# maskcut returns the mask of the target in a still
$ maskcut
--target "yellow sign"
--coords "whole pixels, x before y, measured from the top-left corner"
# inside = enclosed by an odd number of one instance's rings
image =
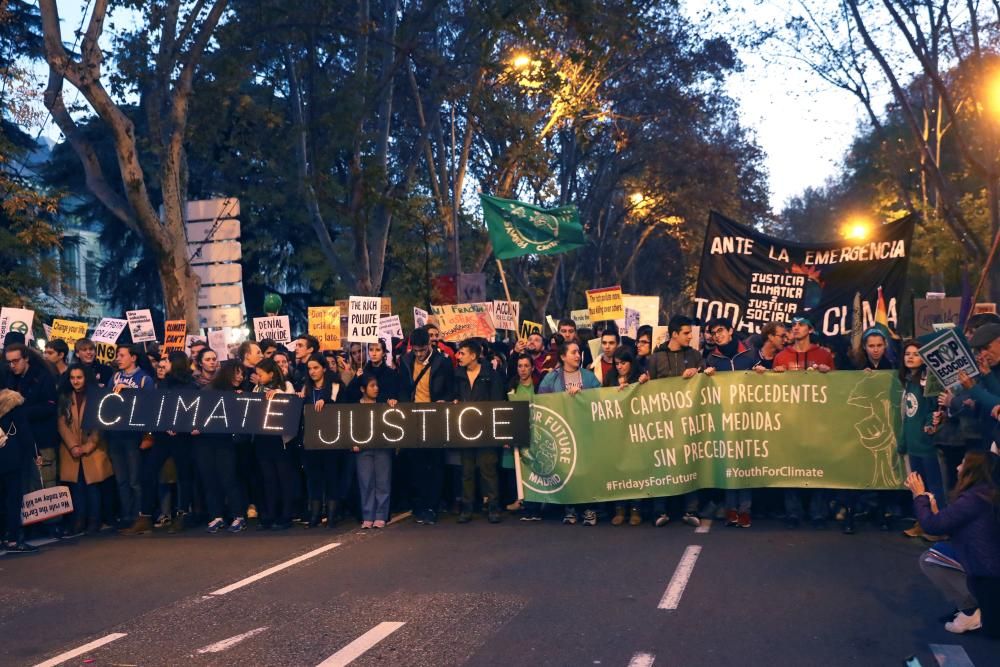
[[[341,325],[340,308],[336,306],[308,307],[308,332],[319,340],[321,351],[341,349]]]
[[[534,322],[526,320],[522,320],[520,324],[519,333],[519,339],[526,339],[533,333],[543,334],[543,327],[541,323]]]
[[[96,350],[96,361],[103,364],[110,365],[115,360],[117,352],[117,346],[115,343],[95,342]]]
[[[73,346],[76,341],[86,337],[87,327],[86,322],[81,322],[59,319],[55,319],[52,324],[50,338],[54,340],[60,339],[66,341],[68,345]]]
[[[620,286],[615,286],[586,291],[586,293],[591,322],[597,322],[607,320],[623,319],[625,316],[622,290]]]

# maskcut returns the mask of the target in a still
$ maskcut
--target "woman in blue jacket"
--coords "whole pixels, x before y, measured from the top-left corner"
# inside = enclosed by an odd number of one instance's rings
[[[919,472],[912,472],[905,483],[914,496],[914,509],[920,525],[928,532],[940,535],[949,535],[957,560],[965,572],[926,563],[927,551],[920,556],[921,569],[957,607],[953,620],[944,625],[949,632],[962,633],[981,628],[989,637],[1000,638],[1000,490],[997,485],[998,457],[990,452],[969,451],[958,468],[958,480],[949,505],[940,509],[934,493],[929,493]]]

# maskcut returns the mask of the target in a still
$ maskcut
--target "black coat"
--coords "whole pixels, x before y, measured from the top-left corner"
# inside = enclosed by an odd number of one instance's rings
[[[0,432],[8,434],[4,446],[0,448],[0,473],[7,473],[24,470],[26,461],[34,456],[35,446],[30,424],[24,412],[24,407],[18,407],[0,417]]]
[[[430,375],[430,397],[432,402],[453,400],[455,389],[455,370],[449,358],[439,352],[435,352],[430,355],[430,367],[428,371]],[[414,377],[415,354],[411,351],[401,358],[399,377],[403,388],[400,399],[411,402],[415,400],[416,385],[413,381]]]
[[[461,367],[455,370],[455,382],[456,386],[455,397],[459,402],[507,401],[506,384],[502,376],[493,369],[491,365],[480,365],[480,371],[473,385],[469,383],[467,369]]]
[[[27,420],[39,448],[49,448],[56,447],[58,443],[57,414],[58,396],[55,379],[46,368],[31,360],[28,368],[24,375],[18,376],[11,373],[7,376],[7,388],[16,391],[22,395],[25,400],[20,409]]]

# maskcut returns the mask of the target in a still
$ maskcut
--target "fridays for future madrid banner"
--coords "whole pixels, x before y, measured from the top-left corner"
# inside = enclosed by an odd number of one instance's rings
[[[827,337],[849,334],[852,326],[854,295],[861,292],[866,327],[873,322],[878,288],[882,287],[887,302],[888,318],[892,327],[897,325],[897,305],[903,290],[915,219],[910,216],[889,224],[875,226],[866,240],[847,240],[823,244],[802,244],[787,242],[762,234],[713,212],[710,216],[702,255],[695,301],[695,316],[704,320],[722,316],[730,318],[738,331],[755,334],[763,324],[770,321],[790,322],[794,316],[809,315],[818,333]]]
[[[901,461],[895,450],[899,417],[898,380],[893,372],[835,371],[824,375],[812,371],[782,374],[722,373],[711,377],[700,374],[691,379],[671,378],[633,385],[622,391],[614,388],[588,390],[573,396],[563,393],[535,396],[531,413],[532,445],[519,453],[525,500],[568,504],[674,495],[702,488],[801,487],[859,489],[900,489],[903,478]]]

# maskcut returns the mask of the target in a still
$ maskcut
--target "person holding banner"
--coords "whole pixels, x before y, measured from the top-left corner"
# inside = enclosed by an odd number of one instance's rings
[[[432,346],[428,326],[413,330],[410,336],[410,351],[401,358],[399,363],[400,379],[405,388],[401,394],[402,399],[415,403],[447,402],[454,399],[455,372],[449,358]],[[412,491],[414,516],[416,523],[423,525],[436,525],[444,477],[445,452],[442,448],[406,449],[405,454]]]
[[[625,390],[629,385],[648,382],[648,375],[640,372],[635,354],[630,347],[624,345],[617,348],[614,353],[614,369],[605,376],[602,386],[607,387],[616,387],[620,390]],[[630,502],[628,523],[633,526],[641,525],[642,521],[640,501],[634,500]],[[614,506],[614,515],[611,522],[614,527],[625,523],[626,502],[616,502]]]
[[[303,451],[303,465],[306,479],[309,514],[307,527],[314,528],[320,525],[325,501],[327,528],[332,529],[336,524],[340,505],[346,498],[351,481],[354,458],[342,450],[312,449]],[[319,413],[328,404],[346,402],[346,389],[339,375],[328,370],[321,355],[315,353],[305,363],[309,381],[298,394],[304,399],[305,409],[313,409]]]
[[[759,346],[757,350],[756,359],[753,369],[759,373],[772,369],[774,358],[786,347],[788,340],[788,332],[786,326],[780,322],[768,322],[761,329]]]
[[[264,501],[257,529],[286,530],[291,528],[295,502],[298,492],[299,479],[294,464],[293,451],[281,435],[264,435],[258,434],[253,436],[253,447],[263,482]],[[276,362],[269,358],[262,358],[255,367],[256,385],[252,392],[265,394],[266,400],[271,400],[276,394],[295,394],[292,384],[285,380]]]
[[[97,350],[96,345],[90,338],[83,338],[76,341],[74,345],[74,360],[79,363],[93,375],[96,385],[102,388],[106,386],[111,380],[113,373],[111,367],[101,362],[97,361]]]
[[[934,398],[925,396],[924,389],[927,376],[927,370],[919,353],[920,344],[912,339],[903,343],[903,364],[899,372],[900,381],[903,387],[900,403],[902,414],[902,425],[897,441],[897,453],[908,457],[909,468],[920,476],[927,488],[938,500],[939,506],[943,508],[946,500],[941,463],[933,437],[940,422],[941,413],[937,412],[937,402]],[[903,533],[909,537],[922,537],[932,539],[918,520],[912,527]]]
[[[119,493],[120,511],[119,522],[126,524],[122,529],[127,534],[141,534],[152,529],[150,517],[141,517],[142,489],[142,442],[151,436],[129,431],[109,431],[107,435],[108,445]],[[126,390],[140,391],[154,388],[154,381],[141,345],[120,345],[117,350],[118,371],[112,376],[111,385],[116,393]]]
[[[693,320],[683,315],[675,315],[668,321],[668,340],[655,351],[648,365],[649,378],[678,377],[689,379],[695,376],[705,368],[702,355],[690,346],[693,334]],[[685,523],[694,527],[700,526],[700,519],[698,515],[700,496],[696,490],[683,495],[684,512],[683,519]],[[655,527],[665,527],[670,521],[667,509],[667,502],[665,496],[653,499],[653,510],[656,515],[654,522]]]
[[[460,453],[462,469],[462,508],[457,522],[469,523],[476,504],[475,472],[478,466],[481,495],[486,497],[489,523],[495,524],[500,522],[498,473],[497,468],[497,449],[493,447],[463,448]],[[505,385],[500,374],[489,364],[484,365],[480,363],[483,352],[481,345],[476,341],[470,339],[460,342],[457,354],[459,367],[455,372],[455,402],[505,401],[506,397]]]
[[[0,388],[0,455],[0,497],[3,503],[3,539],[0,543],[0,549],[10,554],[38,553],[38,548],[24,543],[21,514],[22,498],[28,487],[24,484],[24,470],[26,466],[36,463],[36,448],[30,424],[23,406],[25,401],[23,396],[14,390]]]
[[[582,357],[579,343],[575,341],[564,341],[560,347],[559,354],[560,366],[547,374],[538,387],[538,394],[566,392],[572,396],[581,391],[601,387],[592,371],[582,367]],[[576,505],[565,505],[563,523],[567,525],[576,525],[578,518]],[[588,507],[583,514],[583,524],[589,526],[596,525],[597,519],[596,510]]]
[[[514,375],[509,381],[507,395],[509,401],[525,401],[530,402],[536,392],[539,378],[535,370],[533,358],[527,353],[514,353],[511,362]],[[509,511],[525,510],[521,517],[521,521],[541,521],[541,503],[528,502],[524,503],[518,498],[517,479],[517,473],[515,469],[517,462],[513,448],[520,445],[504,445],[501,461],[501,467],[506,477],[504,484],[506,489],[515,488],[514,501],[505,508]],[[520,446],[530,446],[530,442]]]
[[[195,449],[195,460],[204,489],[206,506],[210,519],[206,532],[216,533],[225,528],[226,506],[232,519],[228,530],[235,534],[246,530],[245,510],[247,506],[244,489],[237,476],[236,445],[233,434],[221,433],[205,433],[200,435],[198,445]],[[243,364],[237,360],[226,360],[220,364],[219,371],[208,388],[213,390],[242,393],[241,387],[244,381]]]
[[[59,469],[60,480],[70,485],[74,510],[74,521],[73,534],[79,534],[85,530],[90,533],[98,533],[101,523],[101,494],[100,483],[112,476],[113,470],[103,436],[99,430],[84,430],[83,417],[86,408],[88,391],[96,381],[83,364],[73,363],[68,369],[60,391],[58,429],[61,440]]]
[[[362,529],[381,529],[386,527],[389,518],[393,449],[383,447],[371,447],[361,450],[355,446],[354,451],[357,455],[356,461],[358,481],[362,513]],[[361,396],[358,402],[364,404],[372,404],[378,402],[380,393],[379,380],[374,374],[365,371],[357,381],[361,391]],[[395,406],[395,400],[389,400],[388,405]]]

